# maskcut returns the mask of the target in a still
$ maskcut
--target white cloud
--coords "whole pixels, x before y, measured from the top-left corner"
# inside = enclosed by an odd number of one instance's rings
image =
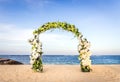
[[[10,24],[0,24],[0,47],[1,45],[0,50],[0,54],[8,54],[6,53],[13,54],[17,54],[15,53],[23,54],[28,53],[28,52],[30,48],[28,47],[30,47],[27,42],[27,41],[32,34],[32,29],[26,29],[18,28],[14,25]]]
[[[0,46],[1,46],[0,49],[0,53],[4,53],[3,54],[7,53],[12,54],[12,53],[15,54],[29,54],[31,46],[30,45],[27,41],[29,38],[33,37],[32,33],[33,29],[18,28],[14,25],[10,24],[0,24],[0,43],[1,41]],[[73,54],[77,53],[77,40],[72,38],[75,36],[71,36],[71,34],[67,33],[69,34],[64,33],[58,34],[60,33],[53,33],[55,32],[51,33],[47,32],[48,33],[43,33],[40,35],[40,39],[43,44],[43,48],[44,54],[59,54],[57,53],[62,54]]]
[[[64,32],[59,34],[60,33],[56,33],[52,32],[54,33],[44,33],[40,35],[40,40],[42,41],[43,45],[43,50],[44,54],[70,54],[68,55],[78,54],[77,51],[77,47],[78,43],[77,38],[73,38],[73,35],[68,33],[69,34],[65,33],[64,35]]]
[[[10,24],[0,24],[0,40],[20,40],[25,41],[32,33],[33,29],[30,29],[18,28],[14,25]]]
[[[10,24],[0,24],[0,40],[13,40],[26,41],[28,39],[33,37],[32,32],[35,30],[33,29],[28,29],[22,28],[18,28],[14,25]],[[40,39],[44,41],[46,41],[46,39],[50,41],[57,41],[67,39],[72,39],[74,36],[71,37],[70,35],[72,34],[65,35],[65,33],[61,34],[55,33],[54,32],[52,33],[46,32],[48,33],[44,33],[40,34]]]

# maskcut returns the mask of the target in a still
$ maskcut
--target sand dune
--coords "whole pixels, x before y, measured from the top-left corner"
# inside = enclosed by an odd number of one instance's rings
[[[29,65],[0,65],[0,82],[120,82],[120,65],[93,65],[92,67],[93,71],[88,73],[81,72],[80,69],[79,65],[44,65],[44,69],[43,73],[39,73],[35,72],[30,69],[32,67]]]

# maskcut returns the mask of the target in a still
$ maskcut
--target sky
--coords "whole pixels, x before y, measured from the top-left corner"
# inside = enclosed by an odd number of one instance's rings
[[[37,29],[42,25],[48,22],[58,21],[62,22],[66,22],[75,25],[83,35],[86,38],[91,42],[91,46],[90,50],[92,51],[92,55],[119,55],[120,53],[120,4],[120,0],[0,0],[0,55],[12,55],[16,54],[23,55],[30,55],[31,47],[27,40],[33,37],[32,32],[36,29]],[[79,43],[77,39],[72,33],[57,29],[53,31],[48,31],[41,34],[40,35],[40,40],[43,44],[43,50],[44,54],[49,55],[78,55],[77,46]]]

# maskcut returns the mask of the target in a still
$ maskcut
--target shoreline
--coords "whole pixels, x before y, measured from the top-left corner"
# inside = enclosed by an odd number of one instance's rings
[[[35,72],[31,69],[31,65],[0,65],[0,82],[120,82],[120,64],[118,65],[92,65],[92,72],[81,72],[80,67],[80,65],[44,65],[43,68],[43,72],[41,73]]]
[[[77,58],[79,57],[76,55],[53,55],[55,56],[51,55],[41,55],[43,56],[42,59],[44,60],[43,63],[44,64],[64,64],[62,65],[67,64],[72,64],[70,65],[74,64],[79,65],[80,63],[78,62],[80,62]],[[101,55],[99,56],[95,55],[97,56],[91,55],[92,64],[94,65],[98,64],[101,65],[106,64],[104,65],[111,64],[120,64],[120,60],[118,59],[120,59],[120,55],[110,55],[112,56],[108,55],[110,56],[106,55]],[[13,55],[0,55],[0,58],[4,58],[13,59],[16,61],[22,62],[23,64],[28,65],[30,62],[29,55],[15,55],[17,56]]]

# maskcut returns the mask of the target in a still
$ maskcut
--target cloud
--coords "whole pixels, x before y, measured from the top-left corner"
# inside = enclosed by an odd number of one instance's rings
[[[70,54],[68,55],[79,54],[77,52],[77,48],[78,42],[77,38],[73,38],[74,36],[73,35],[69,33],[65,33],[63,32],[59,34],[60,33],[56,33],[52,32],[54,33],[44,33],[40,35],[40,39],[43,44],[43,50],[44,54],[60,54],[58,55],[63,54],[68,54],[66,55]]]
[[[18,29],[15,25],[9,24],[0,24],[0,29],[1,27],[0,32],[0,40],[21,40],[25,41],[32,33],[30,33],[34,30],[32,29],[26,29],[22,28],[23,29],[19,28]]]
[[[17,28],[18,27],[12,24],[0,24],[0,47],[1,45],[0,50],[0,54],[31,54],[29,53],[31,48],[31,47],[29,43],[27,42],[28,40],[29,39],[33,37],[32,33],[33,31],[33,29]],[[43,44],[43,50],[45,53],[43,54],[59,54],[57,53],[62,54],[73,54],[77,52],[77,40],[72,38],[75,36],[71,36],[71,34],[67,33],[69,34],[64,33],[60,34],[55,32],[51,33],[52,32],[48,32],[40,34],[40,39]]]
[[[34,30],[35,29],[25,28],[16,28],[18,27],[12,24],[0,24],[0,29],[1,27],[0,32],[0,40],[20,40],[24,41],[28,38],[33,37],[32,33]],[[73,34],[71,33],[70,35],[69,32],[67,36],[66,33],[63,32],[62,34],[54,32],[53,33],[51,32],[47,32],[45,33],[40,34],[40,40],[41,38],[44,42],[47,38],[47,40],[52,41],[56,41],[60,39],[60,40],[67,39],[73,39],[74,37],[75,36],[69,37]]]

